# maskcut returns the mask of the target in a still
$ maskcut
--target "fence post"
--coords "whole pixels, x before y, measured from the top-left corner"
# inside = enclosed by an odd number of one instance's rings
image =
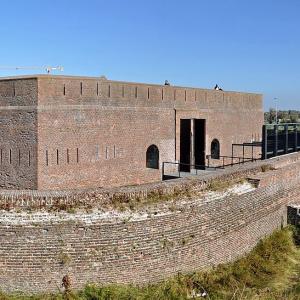
[[[297,124],[295,124],[294,127],[294,151],[297,152],[298,150],[298,134],[297,130],[298,132]]]
[[[268,143],[267,139],[268,141],[267,130],[267,126],[265,125],[263,125],[262,140],[262,158],[263,160],[267,159],[267,146]]]
[[[288,125],[287,123],[284,127],[285,131],[284,129],[285,135],[285,148],[284,150],[286,155],[288,152],[289,144],[288,146],[289,140],[289,130]]]
[[[274,152],[274,156],[277,156],[278,154],[278,126],[276,123],[274,126],[275,142]]]

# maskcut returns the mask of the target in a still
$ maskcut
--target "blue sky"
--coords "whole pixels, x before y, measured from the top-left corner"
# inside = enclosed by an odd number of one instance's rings
[[[265,110],[274,105],[274,97],[278,98],[279,109],[300,109],[300,0],[294,0],[174,0],[84,0],[11,0],[1,1],[0,18],[0,66],[24,66],[63,65],[65,69],[63,74],[97,76],[104,75],[110,79],[143,82],[163,83],[166,78],[174,85],[191,86],[211,88],[217,83],[225,90],[249,91],[263,93],[265,101]],[[0,76],[34,73],[38,71],[11,71],[1,69]]]

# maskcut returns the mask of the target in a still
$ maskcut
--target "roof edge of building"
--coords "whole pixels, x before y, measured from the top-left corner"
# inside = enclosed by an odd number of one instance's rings
[[[60,79],[65,79],[88,80],[97,80],[109,82],[113,83],[142,85],[162,87],[169,87],[163,84],[146,83],[140,82],[135,82],[123,81],[106,79],[104,76],[94,77],[96,76],[85,76],[67,75],[63,75],[43,74],[34,74],[30,75],[22,75],[14,76],[0,77],[0,81],[14,80],[37,79],[47,79],[51,78]],[[212,89],[197,87],[183,86],[171,85],[170,87],[184,89],[193,89],[197,90],[198,89],[206,91],[214,91],[214,89]],[[219,92],[230,93],[234,93],[247,94],[263,96],[264,95],[262,93],[237,91],[224,90],[222,91],[217,91]]]

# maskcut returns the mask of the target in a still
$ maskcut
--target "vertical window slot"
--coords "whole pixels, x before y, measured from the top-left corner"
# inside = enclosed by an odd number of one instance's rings
[[[80,95],[84,94],[83,93],[83,84],[84,83],[80,82]]]
[[[65,97],[66,93],[66,88],[64,83],[63,88],[63,94]]]
[[[76,160],[78,164],[79,162],[79,148],[76,148]]]
[[[108,96],[110,99],[111,95],[111,86],[109,84],[108,89]]]
[[[150,89],[148,87],[148,92],[147,90],[148,94],[147,96],[149,100],[150,98]]]
[[[139,97],[138,96],[138,89],[139,88],[135,87],[135,98]]]
[[[69,158],[69,150],[68,148],[66,153],[67,155],[67,163],[68,165],[70,161]]]
[[[47,149],[46,151],[46,166],[50,165],[49,164],[48,151]]]
[[[9,164],[12,164],[12,151],[10,148],[9,153]]]
[[[99,95],[99,83],[97,83],[96,89],[96,93],[98,97]]]
[[[31,152],[29,149],[28,154],[28,165],[31,166]]]
[[[21,163],[21,151],[19,148],[18,153],[18,164],[20,167]]]
[[[58,166],[59,164],[59,151],[57,148],[56,153],[56,160]]]

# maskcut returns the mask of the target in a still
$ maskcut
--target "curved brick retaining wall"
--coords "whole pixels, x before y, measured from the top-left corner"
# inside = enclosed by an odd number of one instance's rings
[[[157,281],[180,272],[189,272],[221,263],[233,260],[251,250],[261,238],[286,224],[286,207],[288,203],[300,203],[300,191],[296,188],[299,183],[299,167],[297,162],[294,166],[287,166],[286,179],[282,169],[278,174],[284,177],[282,181],[276,180],[272,186],[263,186],[252,192],[239,196],[234,196],[208,202],[200,200],[154,215],[141,214],[132,218],[108,217],[100,217],[93,213],[75,214],[72,220],[57,214],[56,218],[49,219],[46,215],[39,215],[24,213],[16,219],[17,212],[1,212],[0,217],[0,289],[7,291],[20,290],[30,292],[54,291],[61,285],[62,277],[68,274],[72,279],[72,288],[80,288],[88,282],[105,283],[115,282],[130,283],[144,283]],[[274,177],[273,170],[269,175]]]
[[[197,269],[232,260],[248,251],[263,237],[286,223],[286,204],[300,196],[300,192],[292,188],[284,190],[282,185],[277,187],[258,189],[252,193],[205,203],[194,204],[183,210],[155,217],[141,219],[136,221],[112,219],[101,220],[82,218],[72,221],[57,220],[51,222],[41,219],[36,219],[24,224],[15,224],[10,220],[2,220],[0,227],[0,289],[10,291],[18,289],[25,291],[38,292],[49,290],[56,290],[60,284],[63,276],[67,274],[71,276],[73,288],[79,288],[88,282],[127,282],[142,283],[161,280],[178,272],[189,272]]]

